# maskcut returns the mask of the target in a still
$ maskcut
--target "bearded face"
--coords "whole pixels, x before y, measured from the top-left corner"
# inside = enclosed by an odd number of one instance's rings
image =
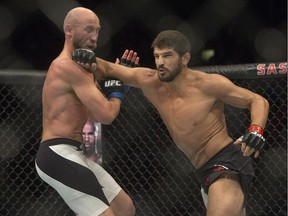
[[[162,66],[158,67],[158,77],[160,81],[165,82],[169,82],[173,81],[178,74],[182,71],[182,63],[180,59],[176,62],[174,67],[167,68],[163,67]],[[166,71],[163,73],[159,73],[159,68],[161,72],[162,71]]]

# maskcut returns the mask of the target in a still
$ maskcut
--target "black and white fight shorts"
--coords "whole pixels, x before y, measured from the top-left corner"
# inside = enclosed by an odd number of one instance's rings
[[[63,138],[59,139],[58,138],[45,141],[41,143],[36,158],[35,163],[37,172],[40,177],[57,191],[72,210],[80,216],[94,216],[99,215],[106,210],[111,202],[116,196],[120,192],[121,188],[109,174],[98,164],[86,158],[79,149],[81,143],[73,140]]]
[[[208,191],[209,187],[221,174],[226,173],[239,174],[241,181],[241,185],[245,198],[245,202],[247,201],[247,197],[249,193],[252,183],[255,174],[251,157],[243,156],[241,149],[241,145],[237,145],[230,143],[214,156],[204,165],[200,168],[196,170],[196,175],[198,179],[201,183],[201,191],[203,200],[207,209],[208,195]]]

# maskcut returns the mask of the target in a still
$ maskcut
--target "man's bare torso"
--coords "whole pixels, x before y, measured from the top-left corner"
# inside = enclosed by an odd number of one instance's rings
[[[189,84],[189,80],[183,84],[183,91],[171,91],[171,88],[167,87],[166,83],[160,82],[158,79],[157,74],[155,74],[154,84],[144,87],[140,87],[145,95],[151,102],[159,112],[164,122],[168,129],[173,140],[179,149],[188,157],[196,169],[203,165],[221,149],[233,140],[227,135],[224,111],[224,104],[209,95],[205,94],[198,88],[195,80]],[[199,79],[201,83],[201,73]]]
[[[88,117],[88,112],[76,95],[71,86],[67,78],[69,75],[69,71],[62,71],[66,69],[61,68],[61,64],[71,64],[71,59],[61,59],[58,57],[51,65],[47,74],[43,89],[42,95],[43,117],[43,132],[42,139],[43,141],[48,139],[57,138],[68,138],[82,142],[82,129]]]

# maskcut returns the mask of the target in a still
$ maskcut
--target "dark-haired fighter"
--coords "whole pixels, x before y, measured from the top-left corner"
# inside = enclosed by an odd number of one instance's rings
[[[207,216],[241,216],[245,215],[245,204],[254,174],[251,156],[254,152],[257,158],[259,151],[264,145],[263,131],[267,120],[269,107],[268,101],[261,96],[246,89],[236,86],[229,80],[221,75],[204,73],[187,67],[190,57],[190,43],[184,35],[177,31],[167,30],[158,34],[152,45],[157,70],[142,67],[130,69],[97,58],[97,63],[91,65],[82,63],[81,57],[85,51],[81,52],[79,62],[83,66],[95,70],[95,74],[111,77],[116,77],[127,84],[140,88],[149,101],[156,107],[168,129],[173,140],[177,146],[189,159],[195,168],[202,190],[203,197],[207,207]],[[234,142],[227,132],[224,111],[225,104],[250,110],[251,124],[242,138]],[[128,50],[124,56],[128,56]]]

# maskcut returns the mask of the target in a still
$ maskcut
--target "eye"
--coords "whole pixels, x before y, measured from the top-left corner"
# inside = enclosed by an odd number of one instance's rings
[[[93,33],[91,32],[95,31],[95,28],[91,26],[87,26],[85,29],[86,32],[89,33]],[[96,34],[98,30],[96,28],[96,32]]]

